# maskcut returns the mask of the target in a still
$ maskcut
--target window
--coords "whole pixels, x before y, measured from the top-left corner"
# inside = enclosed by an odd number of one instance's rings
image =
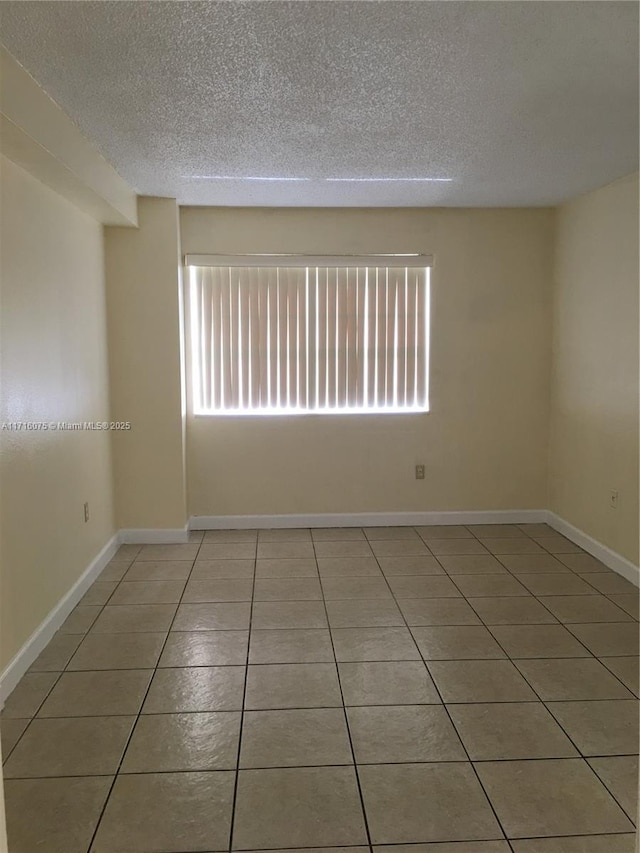
[[[249,415],[423,412],[428,408],[429,257],[391,256],[372,258],[312,258],[284,256],[227,257],[189,256],[189,324],[193,407],[196,414],[245,414]]]

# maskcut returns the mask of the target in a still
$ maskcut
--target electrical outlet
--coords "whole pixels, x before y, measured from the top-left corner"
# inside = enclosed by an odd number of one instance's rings
[[[415,466],[415,478],[418,480],[425,480],[425,464],[419,464]]]
[[[84,506],[84,521],[86,524],[89,520],[90,516],[89,507],[89,503],[85,501]]]
[[[609,506],[614,509],[617,509],[619,500],[619,495],[617,490],[610,490],[609,497]]]

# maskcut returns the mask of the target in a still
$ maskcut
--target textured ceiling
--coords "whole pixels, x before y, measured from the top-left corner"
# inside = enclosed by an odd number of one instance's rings
[[[634,2],[162,2],[130,2],[1,2],[0,23],[3,43],[140,193],[176,197],[181,204],[319,206],[550,205],[638,169],[638,5]],[[369,180],[378,178],[449,178],[448,182]],[[304,180],[250,180],[246,178],[295,178]],[[358,181],[335,181],[328,178],[366,178]],[[218,180],[197,180],[200,175],[222,177]]]

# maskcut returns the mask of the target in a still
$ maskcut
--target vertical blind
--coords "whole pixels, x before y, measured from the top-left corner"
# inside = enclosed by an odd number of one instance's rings
[[[429,301],[429,269],[425,267],[337,266],[271,266],[189,266],[189,299],[193,404],[196,414],[263,414],[319,412],[423,411],[427,410]]]

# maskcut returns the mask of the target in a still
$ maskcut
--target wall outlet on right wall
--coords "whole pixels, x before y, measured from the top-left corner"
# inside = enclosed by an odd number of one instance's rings
[[[617,509],[619,501],[619,495],[617,490],[610,490],[609,495],[609,506],[614,509]]]

